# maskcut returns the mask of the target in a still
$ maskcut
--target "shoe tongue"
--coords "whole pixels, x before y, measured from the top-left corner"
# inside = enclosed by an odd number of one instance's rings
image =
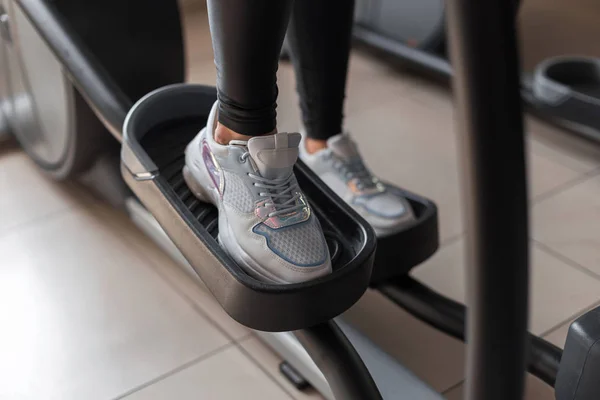
[[[358,156],[357,146],[348,134],[342,133],[332,137],[327,140],[327,145],[330,150],[337,156],[345,160],[348,160]]]
[[[248,150],[260,173],[264,177],[270,179],[283,179],[289,176],[298,157],[299,147],[301,136],[299,133],[278,133],[273,135],[253,137],[248,142]]]

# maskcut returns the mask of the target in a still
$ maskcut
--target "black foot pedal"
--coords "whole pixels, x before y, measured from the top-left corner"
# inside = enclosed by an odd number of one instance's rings
[[[296,163],[295,172],[301,186],[324,230],[332,257],[333,273],[313,281],[298,284],[280,285],[261,282],[246,274],[226,253],[216,241],[218,231],[217,210],[214,206],[198,201],[186,185],[182,175],[185,147],[205,125],[212,105],[216,99],[216,89],[207,86],[179,84],[166,87],[152,92],[136,103],[129,113],[125,122],[122,156],[122,172],[126,182],[174,242],[227,313],[237,321],[253,329],[265,331],[288,331],[300,329],[329,320],[345,311],[359,299],[368,286],[371,273],[376,242],[373,230],[327,187],[301,162]]]
[[[413,268],[429,258],[436,252],[439,246],[438,219],[437,207],[433,202],[425,198],[405,190],[388,184],[388,189],[407,199],[415,215],[415,219],[405,225],[403,229],[392,235],[377,239],[377,249],[370,285],[374,287],[393,278],[404,276]]]
[[[590,135],[597,134],[600,130],[600,59],[595,57],[569,56],[560,56],[545,60],[537,66],[534,75],[532,90],[529,99],[534,106],[543,112],[550,114],[553,118],[563,120],[563,123],[571,124],[573,129],[577,131],[590,131]]]

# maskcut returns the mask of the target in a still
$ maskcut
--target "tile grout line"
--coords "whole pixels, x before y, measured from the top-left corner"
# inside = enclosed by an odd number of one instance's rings
[[[137,245],[119,230],[115,229],[118,233],[116,234],[135,250],[135,254],[141,258],[153,273],[157,276],[180,298],[198,314],[204,318],[220,333],[228,340],[233,343],[252,335],[252,331],[240,339],[236,339],[217,323],[215,319],[210,316],[204,309],[178,287],[178,285],[162,273],[159,268],[152,259],[148,258],[144,252],[139,251]],[[164,251],[142,232],[140,230],[140,234],[149,239],[152,244],[160,251]],[[172,259],[168,254],[166,254],[167,258],[177,264],[177,261]],[[202,290],[199,286],[197,290]],[[183,268],[183,267],[178,265],[178,267]],[[190,277],[187,279],[194,279]]]
[[[197,364],[210,358],[230,348],[234,348],[237,344],[230,342],[215,349],[203,355],[197,357],[171,370],[148,381],[135,387],[124,393],[113,398],[113,400],[118,400],[122,399],[168,378]]]
[[[49,213],[44,215],[25,222],[19,223],[11,227],[5,228],[6,230],[5,232],[0,232],[0,239],[4,238],[22,230],[25,230],[37,224],[49,222],[63,215],[77,210],[83,208],[82,206],[76,206],[72,207],[68,207],[53,211]]]
[[[444,110],[439,110],[439,105],[435,105],[431,103],[418,95],[423,91],[416,88],[411,88],[415,90],[411,90],[407,93],[408,97],[414,101],[421,106],[425,107],[428,111],[437,112],[450,112],[449,117],[454,117],[454,105],[452,100],[452,96],[450,93],[450,108],[448,111]],[[453,119],[449,120],[452,124]]]
[[[570,266],[579,271],[599,281],[600,281],[600,275],[592,271],[586,267],[567,257],[552,249],[544,243],[540,242],[533,238],[530,239],[538,249]]]
[[[237,342],[235,338],[231,335],[222,327],[217,323],[215,319],[211,316],[197,303],[185,293],[179,289],[177,285],[168,278],[157,269],[153,262],[150,261],[143,257],[146,261],[152,265],[151,268],[156,275],[162,280],[186,303],[195,311],[204,318],[212,325],[224,336],[233,343]],[[198,290],[202,290],[200,287]]]
[[[546,245],[532,238],[530,239],[536,248],[550,256],[585,274],[594,279],[600,281],[600,275],[588,269],[584,266],[557,252]],[[597,301],[586,307],[582,308],[565,319],[539,334],[538,337],[544,337],[549,335],[570,321],[583,314],[599,306],[600,306],[600,301]]]
[[[457,233],[452,235],[445,239],[441,240],[439,246],[438,251],[445,247],[451,246],[452,245],[461,240],[466,232],[464,231]]]
[[[554,197],[580,184],[592,179],[600,174],[600,167],[596,167],[591,170],[581,174],[570,180],[546,192],[533,197],[531,200],[531,209],[534,206]]]
[[[52,185],[57,186],[68,197],[75,199],[72,204],[68,204],[63,208],[58,209],[37,217],[31,220],[27,221],[2,229],[7,231],[0,232],[0,239],[10,235],[18,231],[26,229],[38,223],[45,223],[66,214],[80,210],[89,210],[89,205],[93,204],[97,204],[97,200],[89,195],[88,190],[90,189],[77,182],[72,181],[69,183],[60,182],[45,178],[51,180]]]
[[[253,334],[254,333],[249,333],[251,334],[246,335],[240,339],[239,339],[237,344],[241,344],[246,342],[254,338],[257,338],[260,342],[260,338]]]
[[[242,346],[241,342],[246,342],[251,338],[247,338],[243,340],[236,344],[236,345],[241,352],[260,370],[277,386],[293,400],[296,400],[296,397],[290,393],[284,385],[283,385],[259,362]]]
[[[228,332],[194,300],[180,289],[177,284],[171,281],[168,277],[161,273],[153,261],[149,259],[141,252],[140,257],[148,264],[150,264],[150,269],[169,287],[186,303],[198,314],[204,318],[220,333],[233,344],[237,344],[237,341],[252,335],[252,331],[240,339],[236,339]],[[131,246],[135,246],[126,237],[122,236]],[[197,290],[202,290],[199,286]],[[173,262],[178,263],[174,259]],[[162,249],[158,248],[161,252]]]
[[[459,387],[465,383],[465,379],[462,379],[457,383],[451,386],[442,392],[441,394],[444,395],[448,394],[451,391]]]
[[[232,343],[236,343],[249,337],[253,336],[252,330],[240,338],[236,339],[224,328],[206,311],[193,299],[181,290],[179,288],[176,283],[173,282],[156,268],[156,265],[142,256],[145,260],[151,264],[151,268],[156,275],[162,280],[185,302],[197,313],[204,318],[217,330]],[[199,286],[197,290],[203,290]],[[212,297],[212,294],[208,295]]]
[[[539,337],[543,338],[553,333],[560,328],[566,324],[573,320],[579,316],[584,314],[594,309],[600,305],[600,301],[598,301],[578,311],[559,323],[556,324],[552,327],[543,332],[538,335]]]
[[[580,174],[587,173],[595,169],[600,168],[600,164],[592,161],[590,166],[581,168],[574,167],[569,163],[559,159],[549,156],[542,151],[536,150],[536,146],[534,144],[541,146],[554,151],[557,144],[555,143],[549,146],[548,141],[553,142],[553,139],[544,138],[537,129],[526,129],[525,133],[528,139],[527,149],[529,150],[529,153],[533,154],[552,162],[572,171],[580,173]],[[571,154],[561,152],[560,153],[570,161],[579,162],[581,157]],[[532,115],[527,116],[524,121],[532,119],[539,119]],[[527,127],[528,122],[524,123]],[[587,159],[588,155],[583,157]],[[581,169],[589,169],[586,171]],[[577,148],[575,151],[579,151]]]

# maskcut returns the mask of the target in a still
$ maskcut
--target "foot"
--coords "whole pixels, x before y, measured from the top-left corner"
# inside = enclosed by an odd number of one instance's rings
[[[184,177],[189,187],[200,200],[214,204],[219,210],[219,242],[233,259],[250,275],[261,281],[284,284],[304,282],[331,273],[331,264],[328,248],[320,224],[310,208],[299,187],[293,171],[293,166],[297,159],[301,135],[297,133],[280,133],[266,136],[254,137],[247,141],[233,140],[226,145],[219,144],[213,139],[217,118],[216,103],[211,112],[207,125],[187,147]]]
[[[301,145],[300,157],[311,169],[343,199],[349,204],[372,225],[378,237],[387,236],[402,230],[406,223],[414,219],[414,215],[410,205],[406,199],[396,193],[373,176],[366,167],[359,153],[356,145],[348,134],[340,134],[330,138],[327,142],[327,147],[311,154],[306,149],[303,141]]]

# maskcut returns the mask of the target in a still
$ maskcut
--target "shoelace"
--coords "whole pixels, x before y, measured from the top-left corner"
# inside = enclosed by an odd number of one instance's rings
[[[333,166],[346,180],[350,180],[357,179],[357,188],[361,190],[374,187],[377,183],[377,181],[366,167],[359,156],[349,160],[342,160],[334,155],[333,153],[330,153],[330,157],[332,158]]]
[[[268,214],[269,217],[272,217],[297,211],[306,206],[303,204],[296,204],[301,195],[299,186],[292,173],[286,178],[276,179],[270,179],[248,172],[248,176],[254,180],[254,186],[268,190],[265,192],[260,192],[259,195],[264,199],[269,199],[273,201],[265,203],[265,207],[274,207],[276,210]],[[250,156],[250,152],[246,152],[240,157],[243,162]]]

